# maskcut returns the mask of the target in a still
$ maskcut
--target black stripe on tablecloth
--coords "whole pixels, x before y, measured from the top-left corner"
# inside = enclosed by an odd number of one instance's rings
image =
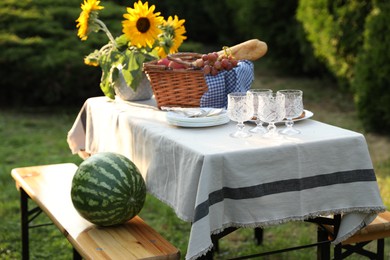
[[[234,188],[224,187],[221,189],[213,192],[209,194],[209,198],[205,201],[197,206],[195,210],[194,223],[209,214],[209,207],[226,199],[231,199],[236,200],[256,198],[273,194],[288,192],[298,191],[337,184],[349,183],[367,181],[376,181],[376,177],[373,169],[363,169],[359,170],[356,170],[332,173],[307,177],[299,179],[290,179],[260,184],[257,185],[239,188]]]

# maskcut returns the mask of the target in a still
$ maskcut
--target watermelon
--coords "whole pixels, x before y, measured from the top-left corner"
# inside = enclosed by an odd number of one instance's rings
[[[138,214],[144,206],[146,195],[146,186],[143,178],[135,164],[126,157],[119,154],[108,152],[101,152],[93,155],[82,162],[79,166],[72,180],[71,193],[72,202],[75,208],[82,217],[95,224],[101,226],[110,226],[120,224],[126,222]]]

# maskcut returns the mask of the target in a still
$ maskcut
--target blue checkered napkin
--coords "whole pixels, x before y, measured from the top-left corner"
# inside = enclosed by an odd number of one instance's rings
[[[240,60],[237,67],[232,70],[219,72],[216,76],[206,75],[205,79],[208,86],[208,91],[204,93],[200,101],[200,107],[205,107],[222,108],[227,106],[227,94],[234,92],[245,92],[250,89],[252,83],[254,79],[254,66],[252,62],[247,60]]]

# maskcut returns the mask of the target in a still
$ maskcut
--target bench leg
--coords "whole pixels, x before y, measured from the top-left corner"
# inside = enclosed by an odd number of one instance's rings
[[[75,248],[73,248],[73,260],[82,260],[82,257],[81,256]]]
[[[20,197],[21,219],[21,229],[22,251],[22,259],[24,260],[28,260],[29,258],[29,229],[32,228],[43,226],[52,225],[52,223],[34,225],[29,224],[37,217],[42,213],[42,211],[38,206],[30,210],[28,206],[28,201],[30,198],[28,194],[21,188],[20,189]]]
[[[42,212],[39,207],[36,208],[30,211],[29,212],[28,205],[28,201],[30,197],[28,195],[21,187],[20,190],[20,197],[21,219],[21,229],[22,251],[22,260],[29,260],[29,236],[30,222]],[[81,255],[77,252],[77,250],[73,248],[73,259],[76,260],[82,260],[82,259]],[[38,226],[44,226],[48,224],[43,224],[41,225],[35,225]],[[34,227],[36,226],[32,226],[30,227]]]
[[[21,217],[21,230],[22,250],[22,259],[24,260],[28,260],[29,258],[29,221],[28,204],[28,200],[29,196],[26,193],[21,187],[20,190],[20,197]]]
[[[383,239],[378,239],[377,242],[377,259],[379,260],[383,260],[384,258],[384,239],[382,238]]]

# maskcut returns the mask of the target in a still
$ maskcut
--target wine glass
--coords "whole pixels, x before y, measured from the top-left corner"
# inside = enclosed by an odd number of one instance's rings
[[[280,90],[277,92],[284,94],[285,98],[285,105],[286,113],[285,118],[287,119],[285,123],[286,126],[287,127],[280,131],[281,134],[288,135],[293,135],[298,134],[301,132],[300,131],[293,127],[294,123],[293,118],[299,117],[302,114],[303,110],[303,93],[301,90],[287,89],[285,90]]]
[[[267,127],[268,131],[263,137],[269,137],[273,138],[280,137],[276,130],[276,126],[275,123],[281,121],[285,118],[285,98],[284,94],[280,93],[271,93],[271,94],[259,96],[259,108],[258,115],[261,121],[268,123]]]
[[[229,94],[228,95],[227,115],[230,119],[237,122],[237,131],[230,134],[231,137],[238,138],[245,138],[251,136],[248,132],[244,131],[245,128],[244,121],[250,120],[252,117],[254,112],[253,105],[253,96],[243,92],[234,92]]]
[[[259,106],[258,96],[261,95],[271,94],[273,90],[269,89],[252,89],[247,92],[251,95],[253,95],[254,113],[255,120],[256,126],[248,131],[255,133],[263,134],[267,132],[267,130],[264,126],[263,128],[263,123],[258,116],[258,112]]]

